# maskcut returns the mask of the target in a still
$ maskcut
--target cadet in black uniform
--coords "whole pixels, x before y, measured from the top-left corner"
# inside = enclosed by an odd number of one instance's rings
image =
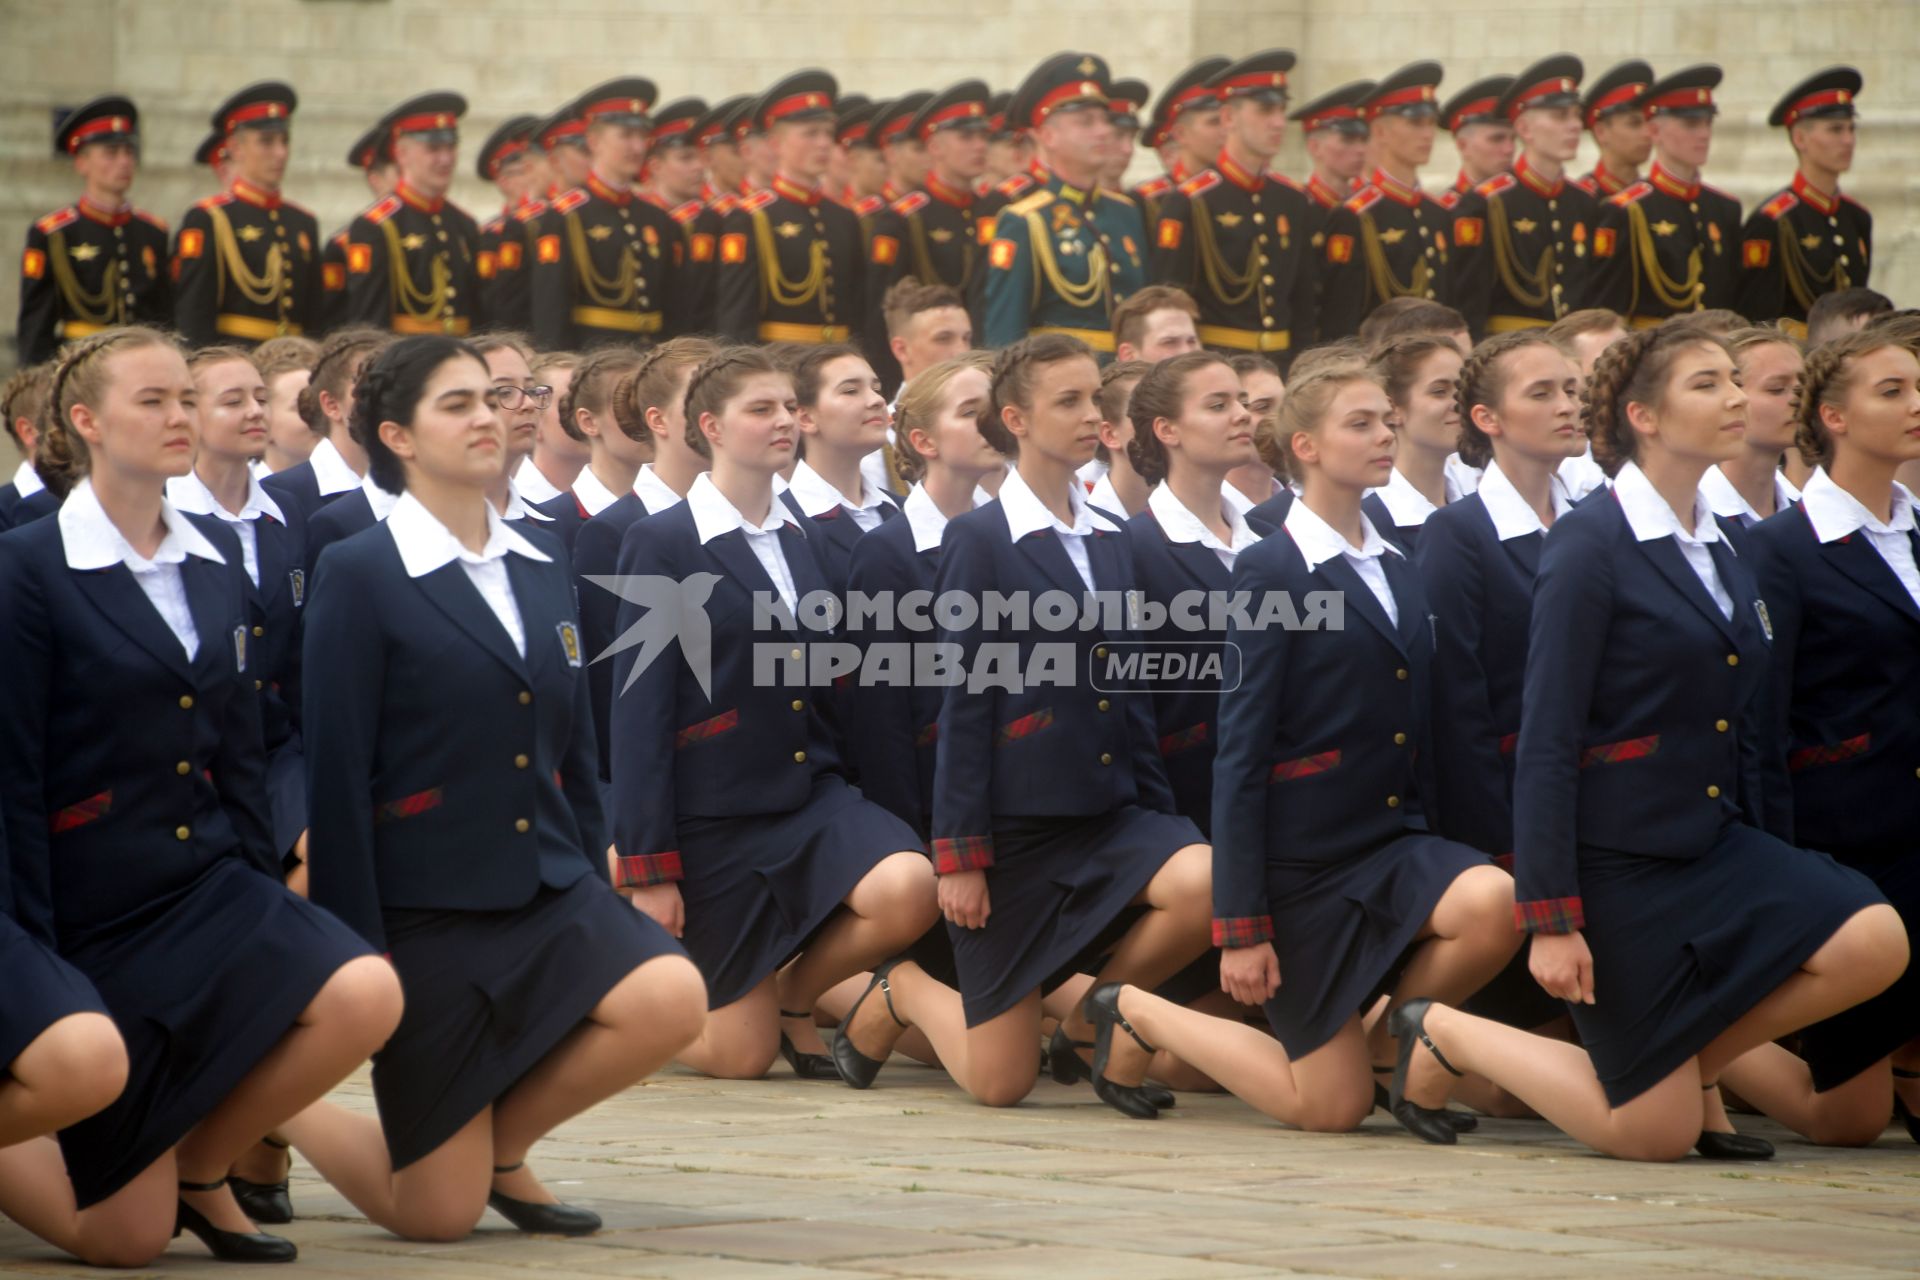
[[[585,143],[586,123],[578,114],[578,101],[564,105],[541,123],[536,132],[535,141],[548,159],[548,185],[542,196],[550,201],[555,197],[584,183],[591,166]]]
[[[457,160],[457,122],[466,109],[465,98],[447,91],[417,96],[394,109],[389,118],[394,152],[401,176],[394,193],[359,215],[348,228],[346,251],[347,285],[340,321],[388,329],[397,334],[443,333],[462,336],[485,322],[479,299],[479,228],[471,217],[445,199]]]
[[[1349,83],[1320,96],[1294,111],[1290,118],[1300,126],[1313,167],[1303,186],[1320,223],[1309,230],[1309,246],[1317,251],[1324,247],[1323,218],[1353,194],[1365,164],[1365,146],[1370,133],[1369,124],[1357,105],[1374,91],[1375,81],[1365,80]]]
[[[85,187],[78,200],[36,220],[28,229],[21,268],[20,305],[16,334],[21,364],[34,364],[51,358],[63,342],[87,336],[114,325],[142,322],[171,324],[166,224],[127,203],[139,158],[138,112],[130,100],[111,95],[87,102],[55,127],[55,152],[71,156]]]
[[[1643,100],[1651,122],[1655,160],[1648,177],[1605,201],[1592,247],[1596,274],[1591,303],[1625,316],[1632,327],[1649,327],[1674,314],[1731,307],[1737,276],[1736,242],[1741,226],[1739,202],[1699,181],[1699,172],[1707,157],[1716,112],[1712,91],[1722,80],[1721,68],[1705,63],[1676,72],[1651,85]]]
[[[175,243],[175,326],[195,347],[221,342],[249,347],[275,337],[318,331],[322,305],[320,232],[312,213],[283,199],[279,190],[289,157],[289,128],[298,101],[290,85],[264,81],[235,93],[213,115],[213,129],[224,140],[232,181],[226,191],[198,202],[183,216]]]
[[[1124,180],[1131,163],[1142,126],[1139,113],[1150,98],[1150,89],[1144,81],[1134,78],[1121,78],[1109,85],[1109,112],[1115,131],[1115,141],[1109,161],[1102,175],[1102,187],[1118,192],[1125,190]]]
[[[1269,353],[1284,363],[1296,339],[1314,333],[1314,278],[1302,229],[1311,219],[1306,197],[1295,184],[1268,171],[1287,131],[1287,74],[1296,60],[1292,50],[1276,49],[1258,53],[1224,69],[1212,86],[1222,109],[1225,143],[1214,164],[1159,198],[1160,216],[1154,227],[1153,279],[1187,289],[1199,306],[1198,336],[1202,344],[1216,349]]]
[[[838,84],[826,71],[809,70],[790,75],[769,89],[750,109],[750,119],[770,133],[777,166],[768,189],[755,192],[725,217],[719,252],[717,329],[738,341],[825,343],[848,341],[864,304],[862,247],[857,216],[818,190],[834,140],[833,109]]]
[[[888,176],[881,193],[886,202],[890,203],[919,188],[923,182],[928,163],[924,142],[912,129],[912,121],[933,96],[931,91],[919,90],[889,100],[876,109],[869,135],[880,150],[886,164]]]
[[[1464,196],[1480,184],[1512,169],[1515,147],[1513,124],[1496,110],[1502,97],[1513,83],[1513,76],[1497,75],[1477,80],[1449,98],[1441,110],[1442,125],[1452,134],[1463,165],[1453,184],[1436,197],[1445,208],[1453,210]]]
[[[1768,124],[1786,129],[1800,163],[1790,185],[1761,204],[1746,221],[1741,244],[1741,282],[1735,309],[1758,324],[1778,320],[1794,335],[1805,339],[1807,311],[1819,295],[1868,284],[1872,247],[1872,217],[1865,207],[1839,191],[1839,176],[1851,168],[1855,143],[1855,103],[1863,80],[1856,69],[1835,66],[1812,76],[1785,94],[1769,115]]]
[[[1447,299],[1466,319],[1473,338],[1525,328],[1544,327],[1585,304],[1590,274],[1590,239],[1600,215],[1595,199],[1568,180],[1567,168],[1577,152],[1581,131],[1579,84],[1583,68],[1577,57],[1558,55],[1534,64],[1512,81],[1497,103],[1497,115],[1518,130],[1523,150],[1512,171],[1487,180],[1458,201],[1453,210],[1451,260],[1446,289]]]
[[[1582,104],[1584,121],[1599,148],[1601,158],[1592,172],[1577,179],[1577,184],[1598,200],[1604,200],[1639,181],[1639,166],[1644,163],[1652,147],[1643,98],[1654,76],[1651,66],[1641,60],[1629,60],[1610,69],[1589,85]]]
[[[1321,341],[1353,336],[1366,316],[1382,303],[1397,297],[1439,298],[1448,261],[1448,218],[1445,208],[1419,188],[1416,172],[1429,159],[1437,127],[1435,90],[1444,72],[1437,62],[1414,63],[1386,77],[1358,105],[1378,147],[1379,162],[1365,186],[1327,216],[1318,333]]]
[[[534,225],[547,206],[534,189],[538,175],[531,141],[540,121],[530,115],[516,115],[503,122],[482,145],[477,162],[478,175],[496,185],[504,199],[503,212],[482,226],[478,264],[483,301],[493,325],[520,331],[530,326],[530,267],[527,260]]]
[[[375,203],[385,199],[397,183],[397,167],[392,154],[391,117],[385,117],[360,136],[347,153],[346,162],[361,172]],[[349,223],[328,237],[322,251],[322,327],[329,332],[343,324],[347,279],[347,252]]]
[[[712,278],[717,234],[701,225],[706,206],[703,196],[705,168],[700,148],[695,143],[695,127],[707,115],[708,106],[701,98],[677,98],[653,114],[648,159],[642,171],[641,196],[668,213],[681,231],[685,249],[677,293],[678,328],[683,332],[703,332],[711,328]]]
[[[1217,150],[1191,157],[1181,139],[1191,140],[1197,148],[1210,137],[1217,144],[1219,103],[1212,86],[1232,60],[1218,55],[1202,58],[1184,70],[1165,87],[1155,102],[1147,127],[1147,145],[1158,153],[1172,149],[1176,153],[1164,172],[1135,186],[1131,191],[1150,227],[1157,222],[1159,200],[1188,178],[1212,164]]]
[[[683,319],[677,308],[681,272],[686,256],[686,241],[673,217],[635,190],[646,154],[650,121],[647,113],[658,93],[652,81],[631,77],[611,81],[583,94],[575,110],[584,121],[592,168],[582,185],[557,196],[541,220],[531,271],[532,327],[537,344],[548,350],[585,350],[604,345],[652,339],[677,330]]]

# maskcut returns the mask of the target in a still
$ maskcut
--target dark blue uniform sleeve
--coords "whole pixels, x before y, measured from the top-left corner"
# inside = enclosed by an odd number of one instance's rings
[[[1417,560],[1429,603],[1437,622],[1433,688],[1434,762],[1444,834],[1496,857],[1512,853],[1511,803],[1491,704],[1488,673],[1483,666],[1483,626],[1485,615],[1485,585],[1477,553],[1460,521],[1428,522],[1419,541]]]
[[[1269,626],[1247,630],[1230,614],[1226,640],[1241,650],[1242,682],[1239,689],[1220,695],[1219,741],[1215,764],[1212,828],[1213,940],[1220,947],[1245,947],[1272,940],[1274,934],[1269,907],[1265,870],[1271,745],[1284,702],[1291,635],[1285,627]],[[1256,606],[1266,592],[1285,589],[1277,565],[1280,542],[1257,544],[1236,559],[1229,591],[1249,593]]]
[[[48,820],[45,801],[45,745],[49,715],[48,701],[52,679],[52,634],[39,581],[26,555],[9,541],[0,541],[0,600],[5,601],[6,623],[0,627],[0,670],[7,672],[8,690],[4,714],[0,714],[0,817],[4,820],[9,857],[11,914],[26,931],[48,946],[55,945]]]
[[[677,708],[678,669],[682,660],[677,638],[665,653],[649,654],[650,662],[629,688],[627,684],[640,650],[630,648],[615,659],[612,701],[610,710],[611,788],[614,803],[613,840],[617,850],[615,886],[634,889],[683,879],[676,824],[675,745],[679,719]],[[620,576],[647,576],[679,582],[683,578],[659,532],[643,520],[631,527],[623,540],[617,566]],[[647,616],[646,608],[623,599],[616,619],[616,634],[621,634]]]
[[[945,690],[938,722],[932,827],[936,873],[943,874],[982,869],[993,865],[991,782],[997,695],[990,691],[969,692],[964,681]],[[976,601],[984,600],[996,587],[991,536],[977,518],[962,517],[947,526],[935,596],[957,591]],[[941,627],[937,637],[942,644],[954,646],[960,672],[973,671],[980,646],[1002,638],[986,631],[977,618],[966,628]]]
[[[924,837],[929,819],[920,796],[917,737],[920,726],[914,724],[911,683],[896,681],[856,685],[850,698],[848,745],[863,794],[905,821]],[[903,595],[913,588],[913,565],[900,559],[896,543],[866,535],[855,543],[848,571],[848,592],[874,595],[890,592],[897,608]],[[906,643],[912,637],[896,625],[884,629],[868,627],[850,634],[867,655]]]
[[[1793,566],[1781,543],[1790,530],[1769,520],[1756,527],[1749,541],[1760,592],[1769,614],[1773,633],[1764,708],[1760,721],[1760,791],[1763,828],[1788,844],[1794,843],[1794,801],[1788,761],[1796,656],[1802,624],[1802,600]]]

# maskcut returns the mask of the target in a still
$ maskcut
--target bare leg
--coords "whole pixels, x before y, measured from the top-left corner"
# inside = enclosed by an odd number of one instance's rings
[[[926,974],[918,965],[908,960],[895,966],[890,977],[893,1011],[899,1019],[923,1031],[952,1079],[978,1100],[990,1106],[1012,1106],[1029,1094],[1038,1076],[1038,1052],[1041,1003],[1038,992],[1032,993],[1006,1012],[978,1026],[967,1028],[961,994]],[[899,1030],[880,993],[873,994],[842,1029],[869,1056],[878,1056],[877,1046]]]
[[[765,1075],[778,1053],[779,1020],[774,975],[770,974],[744,996],[726,1006],[709,1010],[700,1036],[676,1056],[679,1062],[695,1071],[720,1079],[758,1079]]]
[[[816,1024],[837,1026],[843,1022],[847,1013],[871,984],[872,972],[863,972],[836,984],[814,1002],[816,1015],[823,1015],[827,1021]],[[901,1033],[890,1049],[925,1065],[938,1068],[941,1064],[929,1041],[919,1029],[908,1029]]]
[[[92,1265],[119,1268],[147,1266],[165,1250],[176,1226],[177,1170],[171,1150],[113,1195],[83,1210],[79,1209],[60,1149],[53,1137],[39,1137],[0,1150],[0,1213],[41,1239]]]
[[[125,1046],[111,1019],[104,1014],[88,1012],[70,1015],[51,1024],[26,1046],[0,1076],[0,1148],[63,1129],[104,1109],[118,1098],[127,1081],[128,1065]]]
[[[846,910],[836,914],[801,955],[780,971],[777,985],[778,1009],[810,1014],[817,998],[838,982],[908,948],[938,919],[936,880],[927,857],[917,851],[902,851],[888,856],[870,870],[844,899]],[[810,1016],[784,1020],[785,1030],[801,1052],[826,1052]]]
[[[1509,874],[1491,864],[1468,869],[1455,878],[1436,905],[1419,937],[1424,940],[1408,961],[1391,995],[1388,1011],[1369,1029],[1368,1045],[1372,1066],[1392,1065],[1397,1059],[1397,1043],[1389,1032],[1391,1011],[1410,999],[1424,997],[1452,1006],[1470,997],[1504,969],[1525,939],[1513,924],[1513,881]]]
[[[1893,1084],[1889,1059],[1877,1062],[1851,1079],[1823,1093],[1814,1091],[1811,1073],[1805,1061],[1776,1044],[1766,1043],[1748,1051],[1722,1069],[1720,1080],[1762,1112],[1818,1144],[1837,1146],[1869,1146],[1884,1131],[1892,1106]]]
[[[484,1211],[492,1179],[492,1107],[484,1109],[445,1143],[400,1171],[394,1171],[378,1118],[349,1112],[332,1103],[318,1102],[282,1126],[282,1131],[318,1173],[373,1223],[405,1239],[452,1243],[468,1236]]]

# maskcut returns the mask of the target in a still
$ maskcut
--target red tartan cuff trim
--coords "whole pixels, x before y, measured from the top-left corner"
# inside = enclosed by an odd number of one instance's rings
[[[1492,856],[1494,864],[1502,869],[1512,873],[1514,869],[1515,855],[1510,852]]]
[[[1256,917],[1234,918],[1214,918],[1212,925],[1212,941],[1214,946],[1225,948],[1248,947],[1273,940],[1274,931],[1270,915]]]
[[[1519,931],[1531,933],[1566,934],[1584,929],[1584,911],[1582,901],[1578,896],[1544,900],[1515,902],[1515,925]]]
[[[647,887],[680,881],[683,877],[680,851],[675,850],[654,854],[616,857],[616,887],[623,889]]]
[[[935,874],[942,875],[985,869],[995,864],[992,838],[987,836],[966,836],[950,838],[936,838],[933,844]]]

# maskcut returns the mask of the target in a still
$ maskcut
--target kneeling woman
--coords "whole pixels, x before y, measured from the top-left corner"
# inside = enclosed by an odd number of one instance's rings
[[[1231,590],[1251,593],[1252,611],[1283,597],[1304,612],[1333,592],[1342,599],[1344,628],[1229,625],[1228,638],[1244,656],[1240,687],[1221,695],[1220,739],[1214,779],[1214,941],[1222,947],[1221,986],[1243,1004],[1264,1004],[1274,1038],[1246,1025],[1182,1009],[1133,988],[1100,988],[1089,997],[1105,1045],[1117,1026],[1180,1056],[1273,1118],[1308,1129],[1342,1131],[1356,1127],[1376,1103],[1368,1066],[1395,1060],[1384,1017],[1364,1031],[1360,1012],[1386,993],[1392,1009],[1418,997],[1466,998],[1502,969],[1516,950],[1511,879],[1480,852],[1437,836],[1429,711],[1433,626],[1418,576],[1362,511],[1362,497],[1388,479],[1396,441],[1385,391],[1360,361],[1319,364],[1293,384],[1280,411],[1278,439],[1288,447],[1304,492],[1287,511],[1283,530],[1237,556]],[[1433,1124],[1469,1124],[1469,1118],[1435,1114]]]
[[[1866,878],[1824,855],[1794,848],[1760,830],[1759,715],[1769,662],[1769,616],[1750,571],[1728,545],[1698,490],[1704,470],[1741,450],[1746,400],[1726,344],[1694,326],[1673,323],[1619,340],[1601,356],[1586,386],[1586,411],[1596,459],[1614,478],[1613,489],[1561,517],[1546,540],[1535,590],[1514,784],[1517,921],[1532,933],[1530,968],[1548,992],[1570,1002],[1584,1050],[1436,1005],[1406,1005],[1395,1017],[1402,1050],[1394,1094],[1435,1107],[1448,1093],[1448,1072],[1475,1071],[1512,1093],[1570,1135],[1610,1155],[1649,1160],[1675,1160],[1697,1143],[1720,1071],[1740,1055],[1882,992],[1905,967],[1909,946],[1899,918]],[[1453,1141],[1415,1106],[1401,1118],[1427,1141]],[[1720,1134],[1702,1150],[1738,1156],[1737,1135]]]
[[[93,1264],[146,1266],[183,1227],[225,1259],[286,1262],[297,1254],[292,1242],[255,1232],[224,1181],[232,1162],[260,1137],[325,1093],[386,1039],[399,1016],[400,994],[391,969],[338,920],[286,890],[271,835],[245,573],[239,541],[214,519],[183,515],[164,500],[164,483],[190,469],[195,427],[194,385],[182,354],[163,334],[121,328],[70,346],[54,376],[39,465],[67,494],[58,514],[0,538],[0,598],[8,602],[0,653],[10,692],[0,720],[0,789],[19,921],[90,980],[125,1040],[129,1083],[114,1103],[59,1135],[0,1151],[0,1214]]]
[[[381,351],[359,380],[353,428],[379,486],[400,496],[386,522],[333,545],[321,557],[305,624],[310,671],[323,662],[341,679],[308,691],[305,720],[312,805],[311,895],[390,955],[408,995],[407,1014],[373,1065],[379,1122],[321,1103],[282,1129],[314,1166],[375,1223],[407,1238],[449,1240],[467,1235],[489,1204],[521,1229],[580,1234],[600,1225],[592,1212],[557,1204],[523,1163],[531,1145],[556,1125],[652,1072],[698,1034],[703,1008],[700,978],[673,940],[609,889],[583,653],[562,551],[552,535],[505,523],[490,500],[510,451],[486,366],[472,348],[450,337],[408,337]]]
[[[824,599],[829,588],[798,517],[775,497],[773,476],[792,458],[797,434],[792,380],[763,351],[734,347],[703,361],[688,381],[685,416],[689,441],[712,457],[712,471],[695,478],[684,503],[634,524],[623,539],[617,570],[624,579],[651,577],[679,585],[667,598],[622,604],[617,629],[654,632],[636,656],[631,649],[617,661],[611,711],[611,761],[618,882],[646,912],[681,937],[707,980],[711,1011],[704,1034],[679,1056],[692,1068],[723,1078],[758,1078],[780,1051],[804,1078],[838,1079],[813,1026],[813,1003],[831,986],[904,948],[937,918],[933,873],[912,828],[847,784],[828,694],[790,675],[806,660],[806,643],[833,634],[801,629],[802,598]],[[785,616],[762,628],[754,621],[768,600],[784,606]],[[759,670],[768,657],[781,664],[770,681]]]
[[[1092,458],[1099,427],[1099,370],[1088,348],[1073,338],[1044,334],[999,352],[979,433],[1016,463],[994,503],[953,519],[946,527],[937,586],[942,600],[952,592],[981,606],[973,625],[954,629],[941,620],[940,641],[956,646],[962,670],[1034,673],[1043,654],[1080,675],[1068,682],[971,692],[964,682],[946,689],[938,722],[932,820],[940,899],[954,947],[960,994],[905,961],[878,971],[875,986],[843,1025],[851,1056],[835,1045],[844,1072],[852,1083],[870,1082],[892,1038],[908,1023],[924,1031],[955,1080],[984,1103],[1011,1106],[1035,1083],[1042,994],[1082,971],[1153,986],[1206,949],[1207,848],[1191,822],[1178,816],[1157,754],[1150,702],[1144,692],[1100,692],[1084,678],[1126,634],[1117,620],[1050,631],[1038,623],[1051,595],[1085,608],[1093,591],[1116,600],[1135,584],[1127,533],[1092,511],[1074,472]],[[1128,1113],[1152,1118],[1158,1107],[1139,1087],[1149,1060],[1126,1046],[1125,1061],[1094,1061],[1095,1090]],[[1026,605],[1035,620],[1023,626],[985,607],[996,593]],[[1089,1040],[1090,1026],[1076,1009],[1062,1026],[1069,1039]]]

